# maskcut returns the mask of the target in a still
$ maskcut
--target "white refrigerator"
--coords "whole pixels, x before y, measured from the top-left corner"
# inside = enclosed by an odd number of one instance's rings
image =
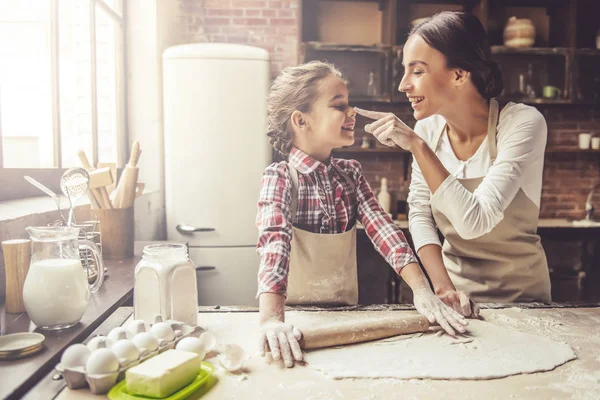
[[[256,305],[257,276],[259,258],[255,250],[258,236],[255,220],[262,173],[272,158],[266,134],[266,100],[270,79],[268,51],[244,45],[206,43],[175,46],[166,50],[163,55],[163,77],[167,240],[188,242],[190,256],[197,266],[198,295],[199,305]]]

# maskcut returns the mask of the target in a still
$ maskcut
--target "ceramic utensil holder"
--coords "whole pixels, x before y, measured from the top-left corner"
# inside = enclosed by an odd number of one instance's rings
[[[127,208],[99,209],[95,211],[100,224],[100,229],[102,237],[102,254],[104,259],[121,259],[134,256],[134,207]]]
[[[6,298],[5,302],[6,312],[11,313],[20,313],[25,312],[25,308],[23,300],[23,286],[29,269],[31,257],[31,241],[27,239],[16,239],[2,242],[2,248],[4,255],[6,278]]]

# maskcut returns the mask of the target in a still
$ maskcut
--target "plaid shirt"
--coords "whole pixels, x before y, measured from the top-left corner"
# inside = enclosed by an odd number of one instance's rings
[[[352,228],[357,220],[361,221],[369,237],[377,250],[398,273],[406,265],[417,261],[401,230],[395,226],[389,215],[378,204],[370,187],[363,175],[360,163],[356,161],[331,158],[327,165],[314,159],[293,146],[289,156],[289,162],[298,170],[298,203],[293,225],[298,228],[315,233],[342,233]],[[257,250],[261,257],[258,279],[258,295],[264,292],[286,295],[292,233],[291,214],[291,204],[292,182],[286,161],[271,164],[263,174],[256,224],[259,231]],[[351,179],[355,183],[355,188],[351,187],[342,174]]]

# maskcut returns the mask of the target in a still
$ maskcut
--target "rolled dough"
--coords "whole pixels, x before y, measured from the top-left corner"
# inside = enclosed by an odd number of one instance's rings
[[[481,380],[499,378],[518,374],[548,371],[577,357],[569,345],[555,341],[545,337],[526,333],[479,320],[469,320],[469,334],[455,338],[428,333],[423,335],[413,335],[403,340],[382,340],[366,343],[311,351],[306,354],[306,360],[311,367],[334,379],[356,378],[449,379]]]

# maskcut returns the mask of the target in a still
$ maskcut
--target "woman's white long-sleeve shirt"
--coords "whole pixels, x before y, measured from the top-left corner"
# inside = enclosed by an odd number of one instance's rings
[[[438,146],[434,151],[450,175],[440,186],[434,194],[431,193],[419,166],[413,158],[409,198],[409,227],[414,243],[416,251],[428,244],[440,244],[431,208],[432,205],[446,216],[460,236],[466,239],[474,239],[491,231],[503,218],[504,211],[513,200],[519,189],[539,208],[540,204],[544,156],[547,137],[547,127],[544,117],[536,108],[522,104],[508,103],[500,112],[496,135],[497,157],[491,165],[487,136],[473,156],[465,161],[459,160],[454,153],[446,132],[442,133]],[[438,114],[417,122],[413,130],[431,146],[437,134],[444,128],[446,121]],[[472,194],[456,179],[476,178],[484,177],[483,181]]]

